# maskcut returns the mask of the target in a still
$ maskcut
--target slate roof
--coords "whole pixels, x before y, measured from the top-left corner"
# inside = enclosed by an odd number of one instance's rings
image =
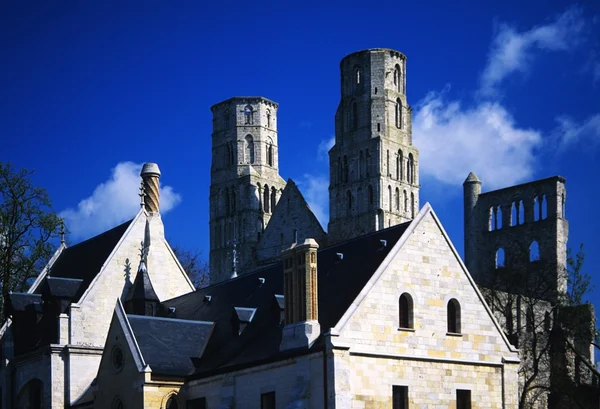
[[[39,294],[19,293],[13,293],[9,293],[10,303],[10,308],[11,312],[20,311],[25,311],[29,309],[39,312],[41,312],[41,297]]]
[[[156,294],[152,284],[148,273],[146,269],[144,269],[137,274],[133,284],[129,291],[125,301],[137,300],[152,301],[160,301]]]
[[[309,351],[279,351],[282,334],[282,325],[280,319],[283,289],[283,264],[279,262],[256,271],[164,302],[165,307],[175,308],[174,316],[182,319],[215,322],[215,327],[202,358],[193,360],[196,366],[195,378],[275,360],[291,355]],[[318,265],[319,319],[322,333],[335,326],[410,224],[408,222],[320,250],[317,259]],[[235,307],[243,307],[256,309],[251,321],[240,335],[236,330]],[[311,348],[316,351],[323,347],[319,338]],[[343,254],[343,258],[338,257],[338,253]],[[206,300],[205,296],[210,296],[210,301]],[[263,284],[259,278],[264,278]]]
[[[109,256],[133,220],[130,220],[103,233],[87,240],[67,248],[63,250],[49,271],[48,277],[57,277],[83,280],[73,297],[73,301],[78,301],[98,273]],[[41,293],[45,286],[41,286],[34,292]]]
[[[214,323],[134,315],[128,315],[127,318],[131,326],[145,362],[150,366],[154,375],[179,376],[183,377],[190,374],[195,370],[190,357],[201,357],[214,327]]]
[[[69,278],[55,277],[46,277],[45,284],[50,295],[55,297],[64,298],[73,298],[77,293],[79,289],[83,282],[82,279]]]

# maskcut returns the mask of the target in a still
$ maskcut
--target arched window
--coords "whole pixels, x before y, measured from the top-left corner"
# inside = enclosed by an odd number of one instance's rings
[[[368,148],[365,152],[366,162],[365,160],[366,164],[365,173],[368,178],[370,176],[371,160],[371,156]]]
[[[267,123],[267,127],[270,128],[271,126],[271,114],[270,110],[267,109],[266,112]]]
[[[411,192],[411,218],[415,219],[414,218],[415,216],[415,199],[414,192]]]
[[[225,188],[224,194],[225,206],[225,214],[228,215],[231,213],[230,193],[228,188]]]
[[[413,317],[413,301],[411,296],[407,293],[403,293],[399,299],[399,328],[414,328]]]
[[[276,193],[276,189],[277,188],[273,187],[271,189],[271,211],[274,212],[277,202]]]
[[[228,129],[230,125],[230,113],[228,109],[226,111],[225,109],[224,116],[225,128]]]
[[[390,158],[389,150],[386,150],[386,168],[387,174],[391,177]]]
[[[560,216],[561,218],[565,218],[566,216],[566,209],[565,194],[563,193],[562,192],[561,196],[560,213],[561,211]]]
[[[395,192],[395,208],[396,212],[400,212],[400,192],[398,187],[396,187]]]
[[[360,150],[359,157],[359,179],[362,179],[364,173],[363,171],[364,161],[364,157],[363,152],[364,151]]]
[[[369,207],[371,208],[374,204],[374,194],[372,185],[369,185],[368,188],[368,199]]]
[[[412,153],[409,153],[408,157],[407,166],[407,179],[408,183],[412,184],[415,182],[414,173],[414,158]]]
[[[347,156],[344,156],[343,161],[343,177],[342,179],[343,183],[348,183],[349,170]]]
[[[544,220],[546,219],[548,214],[547,211],[547,199],[545,193],[542,197],[541,210],[541,219]]]
[[[521,200],[517,203],[518,211],[518,223],[519,225],[523,225],[525,222],[525,212],[523,200]]]
[[[249,105],[247,105],[244,110],[244,112],[245,124],[249,125],[253,124],[253,115],[254,115],[252,107]]]
[[[232,214],[236,212],[236,195],[234,190],[232,188],[231,195],[231,212]]]
[[[532,262],[540,260],[540,253],[539,246],[538,242],[534,240],[531,244],[529,248],[529,261]]]
[[[447,308],[447,332],[450,333],[457,333],[457,334],[461,333],[461,310],[459,302],[455,299],[451,299],[448,303]]]
[[[403,154],[402,150],[398,150],[397,158],[396,177],[397,180],[402,180],[403,176]]]
[[[495,230],[495,209],[494,207],[490,207],[488,211],[489,213],[488,227],[488,231],[492,231]]]
[[[391,213],[392,209],[392,190],[391,186],[388,185],[388,209]]]
[[[267,163],[269,166],[273,166],[274,161],[273,154],[273,144],[271,139],[269,137],[269,139],[267,142]]]
[[[402,127],[402,103],[400,99],[398,98],[396,102],[395,109],[395,124],[397,128],[401,129]]]
[[[408,198],[407,191],[405,190],[403,191],[404,207],[404,211],[405,213],[408,212]]]
[[[518,211],[517,206],[515,202],[512,202],[511,209],[511,215],[510,226],[516,226],[518,223]]]
[[[356,199],[356,211],[359,215],[362,211],[363,203],[363,196],[362,189],[360,186],[357,190]]]
[[[174,394],[167,400],[166,406],[165,404],[165,409],[178,409],[178,403]]]
[[[394,84],[396,88],[397,92],[401,92],[401,85],[402,81],[401,70],[400,65],[396,64],[395,66],[394,73]]]
[[[534,219],[534,221],[538,221],[540,220],[541,208],[541,202],[540,202],[538,197],[536,196],[533,201]]]
[[[21,408],[41,409],[46,402],[42,402],[43,390],[43,384],[41,380],[37,379],[34,379],[29,381],[22,387],[17,396],[16,403],[17,405],[14,407]]]
[[[495,213],[496,217],[495,229],[497,230],[502,228],[503,217],[502,214],[502,210],[501,206],[497,206],[496,211]]]
[[[352,129],[356,129],[358,126],[358,113],[357,104],[358,103],[354,102],[352,104],[352,122],[351,120],[352,125]]]
[[[227,142],[226,145],[226,154],[225,163],[228,167],[229,166],[233,164],[233,156],[232,147],[230,142]]]
[[[495,259],[495,266],[496,268],[500,268],[505,267],[505,253],[503,248],[499,248],[496,252]]]
[[[265,213],[269,213],[270,195],[270,191],[268,185],[265,184],[264,189],[263,196],[264,196],[263,200],[264,210]]]
[[[255,159],[254,145],[253,138],[251,135],[247,135],[245,138],[246,163],[253,164]]]
[[[350,215],[352,210],[352,194],[350,190],[348,190],[346,194],[347,206],[347,215]]]

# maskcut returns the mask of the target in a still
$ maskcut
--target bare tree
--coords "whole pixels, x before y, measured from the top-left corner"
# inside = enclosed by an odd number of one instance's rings
[[[584,256],[582,244],[578,253],[573,257],[568,253],[566,270],[558,272],[541,261],[535,261],[526,269],[498,269],[493,279],[482,291],[510,341],[520,349],[521,365],[519,371],[520,398],[519,409],[547,407],[558,403],[559,407],[588,407],[587,398],[581,394],[579,386],[584,383],[591,384],[596,374],[589,353],[590,345],[594,340],[596,332],[592,305],[581,303],[591,289],[590,276],[582,271]],[[568,286],[566,293],[557,291],[556,282],[566,279]]]
[[[195,288],[199,289],[208,286],[210,281],[209,274],[209,269],[207,261],[202,256],[201,250],[185,248],[179,245],[174,245],[172,249],[183,268],[192,282]]]
[[[0,318],[3,323],[6,317],[4,306],[10,291],[24,291],[28,279],[36,276],[47,262],[55,249],[55,244],[52,239],[58,236],[61,226],[61,221],[52,208],[50,199],[45,189],[34,186],[30,179],[33,172],[26,169],[17,170],[9,163],[0,163],[0,283],[2,287],[0,309]]]

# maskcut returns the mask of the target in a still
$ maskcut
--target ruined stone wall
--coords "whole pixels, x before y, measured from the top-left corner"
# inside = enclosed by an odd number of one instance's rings
[[[566,289],[566,247],[568,236],[568,223],[565,216],[566,191],[563,177],[558,176],[479,194],[480,185],[465,182],[465,260],[469,270],[480,284],[487,287],[492,287],[499,281],[510,284],[517,274],[531,281],[517,280],[512,288],[502,288],[507,291],[522,292],[527,286],[531,296],[551,299]],[[551,283],[544,290],[539,286],[544,283]]]

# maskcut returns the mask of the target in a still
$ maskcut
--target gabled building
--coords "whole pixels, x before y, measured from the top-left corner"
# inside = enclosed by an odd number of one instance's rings
[[[62,244],[27,293],[12,293],[7,304],[9,318],[0,331],[2,355],[0,367],[2,408],[47,408],[86,407],[93,402],[92,385],[98,370],[111,320],[115,299],[119,298],[130,304],[133,313],[139,308],[150,311],[162,301],[193,291],[193,286],[164,238],[164,227],[159,213],[158,180],[160,172],[155,164],[145,164],[142,173],[145,195],[141,209],[133,219],[101,234],[71,247]],[[144,268],[137,267],[141,251]],[[141,301],[140,295],[150,298]]]
[[[96,384],[96,407],[153,408],[276,408],[299,407],[312,408],[387,407],[455,407],[516,408],[519,361],[517,351],[508,341],[455,250],[431,207],[427,203],[414,220],[321,249],[312,238],[292,245],[283,253],[280,261],[239,277],[162,302],[163,318],[127,314],[119,300],[115,300],[115,308]]]

